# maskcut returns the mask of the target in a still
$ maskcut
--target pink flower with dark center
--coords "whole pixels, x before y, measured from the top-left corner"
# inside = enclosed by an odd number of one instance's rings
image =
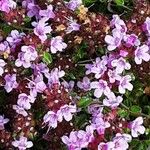
[[[130,34],[132,35],[126,35],[124,36],[124,40],[126,43],[127,48],[128,47],[135,46],[139,46],[140,44],[140,42],[138,38],[135,34]]]

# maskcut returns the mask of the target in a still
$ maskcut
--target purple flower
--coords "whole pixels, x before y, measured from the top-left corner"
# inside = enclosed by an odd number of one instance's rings
[[[49,75],[48,82],[50,89],[52,85],[55,84],[60,84],[60,83],[59,79],[65,75],[65,72],[64,71],[57,68],[54,68]]]
[[[126,141],[127,142],[131,142],[132,138],[131,135],[127,134],[125,134],[117,133],[115,137],[114,136],[113,140],[122,139]]]
[[[5,54],[6,55],[10,53],[10,49],[9,45],[7,41],[3,41],[5,42],[0,43],[0,54],[1,52],[4,56],[5,58]]]
[[[120,74],[125,70],[129,70],[131,67],[131,65],[127,62],[126,61],[124,58],[120,57],[119,59],[116,59],[111,62],[112,67],[116,67],[115,71],[116,69],[116,73]]]
[[[0,59],[0,75],[1,77],[4,72],[4,67],[6,64],[4,60],[2,59]]]
[[[47,87],[43,80],[43,75],[42,74],[38,74],[34,80],[34,78],[31,80],[30,81],[28,84],[28,88],[30,89],[30,95],[34,95],[35,98],[37,96],[37,92],[41,93],[45,92],[44,91]]]
[[[61,84],[67,89],[70,91],[72,91],[75,83],[74,81],[68,81],[70,82],[63,81]]]
[[[88,77],[84,77],[82,82],[78,81],[77,84],[77,85],[79,88],[84,90],[85,91],[89,91],[91,89],[90,84],[90,79]]]
[[[68,150],[81,150],[82,148],[86,148],[91,141],[89,141],[89,138],[87,138],[87,133],[85,131],[81,130],[77,131],[72,131],[69,136],[70,137],[64,136],[62,138],[63,143],[64,143],[68,146]]]
[[[120,18],[118,15],[113,15],[113,18],[111,22],[110,23],[111,26],[116,28],[118,30],[123,34],[127,31],[127,28],[123,20],[121,19]]]
[[[40,19],[39,10],[40,12],[40,7],[39,6],[34,4],[34,3],[31,2],[30,4],[29,2],[27,6],[28,10],[27,14],[30,18],[31,17],[35,16],[37,18],[35,19]]]
[[[55,16],[55,15],[53,11],[53,7],[54,6],[50,5],[46,7],[48,8],[45,10],[40,10],[39,12],[40,16],[48,18],[48,19],[56,17]]]
[[[95,78],[98,79],[104,74],[107,69],[106,64],[107,66],[107,59],[104,57],[102,57],[102,61],[98,56],[95,61],[95,62],[92,63],[94,64],[88,64],[84,67],[86,67],[86,69],[88,69],[86,72],[87,75],[91,73],[94,73],[95,74]]]
[[[125,89],[129,89],[127,90],[132,91],[133,87],[133,85],[129,82],[132,80],[130,75],[125,75],[127,76],[123,76],[120,80],[119,87],[119,93],[124,94],[125,93]]]
[[[74,21],[70,22],[69,26],[67,28],[66,32],[67,34],[72,32],[73,31],[79,31],[80,27],[80,25]]]
[[[57,37],[53,37],[51,40],[51,47],[50,48],[52,53],[56,53],[58,51],[62,52],[64,48],[65,49],[67,46],[67,44],[63,42],[63,40],[61,36],[55,36]]]
[[[0,130],[1,130],[5,129],[4,125],[9,122],[9,119],[5,118],[3,118],[5,117],[0,115]]]
[[[34,74],[37,75],[39,74],[39,76],[42,72],[47,78],[49,75],[49,69],[46,64],[42,63],[38,63],[40,64],[32,64],[31,68],[34,70]]]
[[[144,61],[148,62],[150,60],[149,47],[147,45],[143,45],[139,47],[138,46],[134,53],[135,55],[135,59],[134,59],[136,63],[137,64],[141,64],[143,59]]]
[[[80,0],[70,0],[67,4],[66,3],[67,7],[73,11],[77,9],[82,3],[82,1]]]
[[[22,52],[18,54],[18,58],[15,62],[15,64],[17,67],[24,66],[22,67],[27,68],[31,67],[31,61],[35,61],[38,56],[36,49],[32,46],[22,46],[21,49]]]
[[[104,134],[105,133],[105,129],[110,127],[110,123],[109,122],[104,120],[103,118],[98,115],[98,116],[93,118],[92,122],[92,126],[96,129],[99,134]]]
[[[63,117],[64,117],[65,120],[68,121],[72,120],[73,115],[71,114],[76,112],[76,105],[65,105],[61,107],[60,110],[59,109],[57,113]]]
[[[52,127],[52,128],[56,128],[57,126],[57,122],[59,122],[57,121],[62,122],[62,118],[63,119],[61,115],[56,113],[52,111],[48,111],[44,116],[43,120],[45,124],[48,124],[49,128]]]
[[[108,45],[107,48],[110,52],[111,51],[115,49],[120,46],[122,38],[123,38],[123,36],[121,32],[115,29],[112,31],[113,36],[109,35],[106,35],[105,40],[105,41]]]
[[[92,113],[92,116],[97,116],[98,115],[102,117],[103,116],[102,111],[103,111],[103,107],[99,104],[91,104],[93,105],[89,105],[88,107],[88,111],[91,115]]]
[[[99,80],[99,82],[97,81],[91,82],[91,88],[94,89],[95,89],[94,94],[95,97],[99,98],[103,95],[102,94],[108,95],[109,92],[110,94],[110,88],[108,86],[107,82],[103,80]]]
[[[101,142],[98,146],[98,150],[113,150],[113,149],[115,145],[113,142],[106,142],[108,143]]]
[[[11,76],[11,74],[7,74],[6,76],[5,74],[4,80],[5,78],[5,82],[6,82],[4,87],[5,89],[8,93],[12,91],[12,89],[14,89],[18,87],[18,83],[16,81],[16,74],[12,74]]]
[[[30,148],[34,145],[33,144],[30,140],[29,142],[26,137],[22,136],[21,136],[19,140],[16,140],[12,142],[12,145],[20,150],[27,150],[25,149]]]
[[[20,33],[16,30],[12,30],[10,34],[6,39],[13,48],[19,43],[21,42],[22,38],[25,34],[24,33]]]
[[[143,124],[143,118],[141,117],[139,117],[137,118],[129,124],[129,128],[131,129],[131,133],[133,137],[137,137],[141,134],[144,134],[145,130],[145,127],[141,124]]]
[[[146,20],[143,25],[143,30],[148,33],[148,36],[150,36],[150,17],[147,17]]]
[[[47,35],[45,35],[49,33],[50,34],[52,30],[50,26],[49,27],[48,23],[45,22],[49,19],[45,17],[41,19],[38,23],[34,22],[31,24],[35,27],[34,30],[34,34],[38,36],[42,43],[47,39]]]
[[[0,11],[5,11],[3,12],[9,13],[10,9],[12,8],[16,8],[16,2],[15,2],[12,0],[1,0],[0,3]]]
[[[31,104],[29,103],[34,103],[35,99],[33,96],[25,94],[26,93],[21,93],[20,95],[19,93],[17,104],[27,110],[31,108]]]
[[[116,70],[111,70],[109,69],[107,74],[108,74],[109,79],[110,83],[115,83],[115,81],[120,79],[121,78],[120,75],[119,76]]]
[[[120,106],[119,105],[123,100],[124,99],[120,96],[117,96],[117,98],[113,92],[112,92],[107,96],[108,97],[103,100],[103,105],[106,106],[113,108],[111,109],[118,107],[116,106]]]
[[[128,47],[135,46],[139,46],[140,44],[140,42],[138,38],[135,34],[130,34],[132,35],[126,35],[124,36],[124,40],[126,43],[127,48]]]
[[[28,116],[28,114],[24,108],[18,105],[13,105],[13,109],[19,114],[23,115],[24,117]]]

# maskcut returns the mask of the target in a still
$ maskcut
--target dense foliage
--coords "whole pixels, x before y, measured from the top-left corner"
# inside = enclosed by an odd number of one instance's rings
[[[23,150],[27,149],[40,150],[137,150],[146,150],[150,144],[150,102],[149,98],[150,94],[150,5],[149,0],[72,0],[68,1],[60,0],[0,0],[0,150],[11,150],[16,149]]]

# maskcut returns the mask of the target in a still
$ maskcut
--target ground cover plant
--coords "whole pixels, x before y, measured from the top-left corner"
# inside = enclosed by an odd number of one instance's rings
[[[150,0],[72,0],[68,1],[60,0],[0,0],[0,150],[24,150],[28,149],[35,150],[147,150],[150,144],[150,40]]]

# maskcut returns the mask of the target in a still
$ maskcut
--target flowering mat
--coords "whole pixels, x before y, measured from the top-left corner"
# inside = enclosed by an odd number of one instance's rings
[[[149,0],[72,0],[68,1],[60,0],[0,0],[0,150],[24,150],[28,149],[33,150],[147,150],[150,144],[150,4]]]

